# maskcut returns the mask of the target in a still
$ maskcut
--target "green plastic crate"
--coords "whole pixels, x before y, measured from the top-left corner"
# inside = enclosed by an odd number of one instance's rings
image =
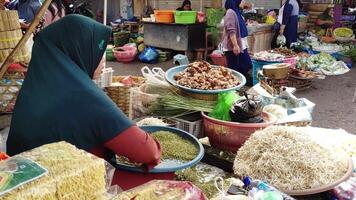
[[[223,9],[207,8],[206,13],[207,11],[207,26],[215,27],[220,23],[223,18],[225,14],[225,9]]]
[[[174,13],[175,19],[175,23],[178,24],[194,24],[196,21],[197,15],[197,11],[175,11],[175,15]]]

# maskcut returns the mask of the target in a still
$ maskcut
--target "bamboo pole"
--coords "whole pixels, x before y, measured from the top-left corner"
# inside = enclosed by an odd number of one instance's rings
[[[30,26],[25,34],[21,39],[16,46],[9,55],[4,62],[0,69],[0,77],[1,79],[6,72],[10,64],[14,61],[13,59],[14,57],[22,48],[35,30],[35,29],[39,23],[42,17],[45,13],[52,1],[53,0],[45,0],[45,1],[36,15]]]

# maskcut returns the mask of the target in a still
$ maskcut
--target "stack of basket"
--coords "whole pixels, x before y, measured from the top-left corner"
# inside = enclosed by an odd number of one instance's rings
[[[325,4],[309,4],[308,7],[309,13],[308,22],[308,26],[314,26],[316,21],[321,14],[329,7],[333,5]]]
[[[22,37],[22,32],[19,21],[19,17],[17,11],[14,11],[0,10],[0,63],[3,63],[18,43]],[[28,49],[25,47],[19,51],[17,55],[13,58],[15,62],[21,62],[28,63],[29,61],[29,54]]]

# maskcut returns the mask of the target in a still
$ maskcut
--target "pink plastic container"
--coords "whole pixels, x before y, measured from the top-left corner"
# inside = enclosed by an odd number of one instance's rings
[[[262,113],[262,116],[265,122],[263,123],[245,123],[229,122],[215,119],[208,116],[204,113],[201,114],[204,120],[204,132],[208,137],[211,145],[215,148],[236,152],[253,133],[257,130],[265,128],[272,125],[276,123],[276,119],[268,113]]]
[[[122,46],[124,47],[119,47],[112,49],[114,56],[118,62],[123,62],[125,63],[132,62],[135,58],[137,54],[137,50],[136,47],[128,46]]]
[[[296,67],[298,57],[289,57],[284,59],[284,63],[286,63],[291,64],[290,68],[295,69]]]
[[[224,55],[212,54],[210,56],[214,64],[220,66],[225,66],[226,68],[227,64],[226,57]]]

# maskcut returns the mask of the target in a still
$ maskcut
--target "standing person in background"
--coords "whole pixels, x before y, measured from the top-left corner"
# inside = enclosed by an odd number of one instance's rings
[[[176,10],[181,11],[191,11],[192,10],[191,7],[191,2],[188,0],[184,0],[182,4],[183,5]]]
[[[38,0],[19,0],[18,3],[18,10],[20,19],[24,19],[28,24],[32,23],[36,14],[39,10],[41,6],[41,2]]]
[[[278,21],[281,26],[280,25],[279,35],[284,35],[286,38],[287,44],[287,48],[288,46],[289,48],[292,43],[297,42],[298,26],[299,6],[299,4],[297,0],[287,0],[280,9],[279,12]]]
[[[224,18],[224,28],[223,45],[225,53],[227,59],[227,63],[228,67],[235,70],[240,72],[247,78],[248,72],[251,68],[252,64],[247,48],[248,48],[248,44],[247,40],[248,32],[245,22],[241,14],[239,7],[246,7],[246,3],[239,0],[226,0],[225,5],[226,10],[227,10],[226,14]]]

